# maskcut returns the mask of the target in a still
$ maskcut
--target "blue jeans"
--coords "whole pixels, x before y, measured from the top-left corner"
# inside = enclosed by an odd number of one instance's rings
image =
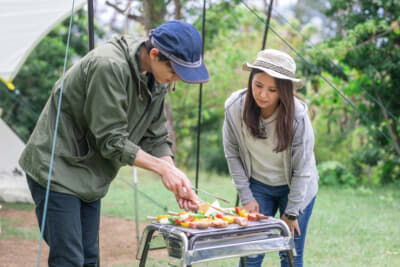
[[[48,200],[44,235],[44,239],[50,248],[48,260],[48,266],[66,267],[67,266],[75,267],[80,266],[97,266],[99,250],[98,243],[98,237],[100,217],[100,208],[101,204],[100,200],[95,201],[90,203],[84,202],[75,196],[50,191]],[[27,175],[28,184],[34,201],[36,206],[36,214],[40,229],[41,229],[45,198],[46,193],[46,189],[37,183]]]
[[[262,214],[274,217],[279,208],[280,216],[281,217],[285,210],[288,200],[289,189],[288,185],[278,186],[270,186],[262,183],[252,178],[250,180],[250,188],[259,205],[259,209]],[[315,197],[299,216],[298,220],[301,236],[298,235],[296,231],[295,232],[294,240],[297,256],[294,257],[294,262],[296,267],[303,267],[303,255],[307,226],[312,213],[313,205],[314,207]],[[264,253],[259,255],[246,257],[246,267],[260,267],[264,258]],[[280,252],[281,266],[284,267],[289,266],[289,264],[286,252]]]

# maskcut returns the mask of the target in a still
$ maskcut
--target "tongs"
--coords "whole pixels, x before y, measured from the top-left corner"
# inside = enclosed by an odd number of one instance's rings
[[[230,204],[231,202],[216,195],[200,189],[193,187],[192,186],[192,190],[193,190],[199,193],[199,192],[213,197],[216,199],[223,201]]]

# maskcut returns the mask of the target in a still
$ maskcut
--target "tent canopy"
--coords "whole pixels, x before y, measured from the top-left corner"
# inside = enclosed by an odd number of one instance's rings
[[[1,11],[0,16],[0,78],[11,89],[10,82],[16,75],[22,65],[35,46],[57,25],[71,14],[73,0],[0,0]],[[33,202],[29,191],[24,173],[17,162],[25,146],[24,144],[6,124],[0,118],[0,201],[11,202]],[[74,11],[80,10],[86,2],[86,0],[74,0]]]
[[[0,4],[2,11],[0,14],[0,77],[5,81],[11,81],[16,75],[19,69],[33,49],[50,30],[70,15],[72,7],[72,0],[0,0]],[[75,0],[74,12],[78,10],[86,3],[86,0]]]
[[[20,167],[18,163],[18,160],[25,146],[22,140],[20,140],[16,134],[0,119],[0,201],[9,202],[28,202],[33,203],[33,201],[28,188],[24,172]]]

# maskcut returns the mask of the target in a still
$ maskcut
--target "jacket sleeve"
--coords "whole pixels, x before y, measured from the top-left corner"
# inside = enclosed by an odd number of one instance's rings
[[[173,157],[173,154],[171,148],[172,142],[168,138],[168,130],[166,126],[166,118],[164,110],[164,100],[162,100],[162,104],[159,105],[159,109],[157,115],[153,120],[149,128],[142,139],[139,144],[145,151],[156,157],[170,156]]]
[[[235,134],[239,131],[233,124],[230,114],[226,110],[225,117],[223,127],[223,143],[225,155],[230,173],[232,177],[234,185],[238,191],[240,199],[242,204],[245,204],[254,200],[252,193],[249,186],[249,178],[246,174],[244,166],[242,161],[240,157],[239,149],[239,144]]]
[[[315,164],[315,160],[313,156],[314,142],[314,135],[312,125],[307,114],[299,121],[294,133],[292,148],[292,156],[291,160],[292,164],[291,175],[290,192],[288,196],[288,202],[285,213],[298,216],[300,212],[300,207],[305,198],[307,187],[311,178],[313,166]]]
[[[127,75],[117,63],[105,58],[98,58],[91,62],[87,71],[86,90],[86,99],[84,109],[84,115],[88,124],[89,129],[95,138],[96,146],[102,156],[106,158],[117,160],[124,164],[132,165],[136,157],[139,146],[128,140],[128,114],[127,116],[128,102],[125,80],[127,79]]]

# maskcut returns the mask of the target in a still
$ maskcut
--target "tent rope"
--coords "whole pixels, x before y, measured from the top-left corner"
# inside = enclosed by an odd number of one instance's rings
[[[55,128],[52,146],[51,156],[49,169],[49,173],[47,183],[45,200],[41,228],[40,241],[38,254],[37,261],[37,267],[40,265],[40,258],[42,246],[43,237],[45,226],[47,211],[48,200],[49,196],[49,192],[54,161],[55,148],[57,136],[59,121],[60,114],[61,110],[62,99],[65,75],[68,56],[69,45],[70,41],[70,36],[71,32],[75,1],[72,0],[72,6],[70,19],[69,26],[67,42],[63,68],[62,79],[59,98],[56,117]]]
[[[141,194],[147,199],[160,208],[165,212],[169,211],[168,210],[168,207],[158,202],[144,192],[136,188],[137,191]],[[117,177],[124,183],[130,187],[128,188],[133,188],[134,186],[133,184],[125,180],[122,176],[118,175]]]

